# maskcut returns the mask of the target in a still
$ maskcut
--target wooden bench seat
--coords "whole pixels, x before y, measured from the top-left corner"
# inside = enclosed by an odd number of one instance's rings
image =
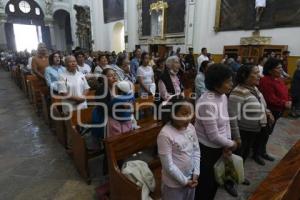
[[[265,180],[260,184],[256,190],[250,197],[248,200],[300,200],[300,189],[299,191],[300,185],[300,141],[298,141],[282,160],[279,163],[269,174]]]
[[[65,120],[65,124],[67,135],[71,139],[67,139],[71,142],[71,147],[72,155],[75,165],[79,173],[86,181],[89,185],[91,182],[88,160],[95,157],[100,155],[102,153],[99,149],[99,151],[91,151],[86,148],[86,144],[85,140],[80,134],[78,128],[79,123],[78,112],[80,112],[81,123],[83,123],[86,125],[90,125],[92,121],[92,112],[94,108],[93,107],[89,107],[89,108],[78,111],[76,111],[72,112],[72,118],[69,120]]]
[[[106,139],[105,142],[105,146],[108,158],[108,162],[110,183],[110,199],[113,200],[129,199],[132,200],[141,200],[142,194],[141,196],[142,189],[134,183],[129,180],[126,176],[121,173],[120,166],[118,165],[119,161],[123,161],[129,158],[132,154],[151,148],[156,148],[157,144],[157,137],[162,127],[162,123],[154,123],[140,129],[132,131],[129,133],[114,137]],[[152,160],[148,162],[149,167],[152,171],[155,177],[156,183],[156,187],[155,191],[151,196],[155,199],[160,199],[161,183],[161,166],[159,158],[156,153],[156,155],[154,155]]]

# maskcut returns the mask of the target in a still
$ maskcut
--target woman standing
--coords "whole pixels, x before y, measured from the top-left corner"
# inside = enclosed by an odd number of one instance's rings
[[[167,101],[175,95],[179,95],[184,92],[183,91],[183,86],[178,76],[179,68],[180,70],[180,65],[179,58],[176,56],[172,56],[167,59],[166,64],[167,68],[165,69],[158,82],[159,94],[162,101]]]
[[[137,79],[141,87],[140,94],[140,96],[154,95],[152,94],[155,93],[155,88],[152,92],[153,84],[155,87],[154,77],[154,73],[152,67],[149,66],[149,60],[150,62],[149,54],[145,52],[144,52],[141,57],[141,66],[138,68],[137,73]]]
[[[50,66],[47,67],[45,71],[45,79],[48,86],[51,90],[52,92],[57,93],[58,89],[58,78],[60,74],[65,72],[66,69],[61,65],[61,61],[60,54],[59,52],[55,52],[49,56],[49,62]]]
[[[244,65],[238,70],[236,79],[237,85],[230,94],[229,99],[229,112],[231,119],[231,131],[233,135],[240,136],[240,138],[235,138],[237,141],[241,140],[241,146],[237,153],[245,160],[246,160],[254,143],[256,139],[260,140],[262,132],[261,132],[267,125],[267,119],[274,119],[270,111],[266,109],[267,105],[263,96],[256,87],[259,83],[260,77],[260,71],[258,67],[253,65]],[[264,165],[264,161],[260,159],[260,152],[259,154],[260,147],[258,142],[253,148],[253,157],[256,162],[261,165]]]
[[[130,63],[129,59],[125,56],[123,55],[119,55],[117,59],[116,66],[119,66],[112,69],[116,70],[115,71],[118,77],[119,81],[124,81],[122,80],[129,81],[134,84],[136,80],[135,81],[135,77],[131,74],[130,67]]]
[[[196,99],[197,99],[203,94],[207,91],[205,84],[205,75],[207,71],[208,67],[210,63],[209,61],[203,61],[200,68],[200,72],[197,75],[195,81],[195,85]]]
[[[282,68],[281,61],[274,58],[270,58],[266,63],[264,67],[264,76],[260,82],[259,88],[263,95],[267,103],[268,109],[270,109],[275,119],[275,123],[269,127],[265,137],[262,142],[263,148],[262,147],[261,157],[269,161],[274,161],[273,157],[267,154],[266,150],[266,146],[269,138],[269,135],[272,134],[276,121],[282,116],[284,109],[291,109],[292,104],[289,97],[288,93],[288,89],[287,87],[281,78]]]
[[[196,117],[195,126],[198,138],[200,144],[201,154],[200,172],[199,183],[196,190],[196,199],[213,200],[217,190],[218,186],[217,182],[215,181],[214,170],[214,165],[221,156],[229,157],[233,151],[235,151],[237,147],[237,142],[231,139],[231,132],[228,111],[227,98],[226,94],[230,92],[232,88],[232,72],[226,65],[220,64],[213,64],[207,71],[205,82],[207,90],[197,101],[196,106]],[[232,185],[232,190],[234,190]]]
[[[108,64],[107,56],[104,54],[100,54],[97,59],[97,64],[98,64],[92,71],[92,73],[97,74],[102,74],[103,70],[108,67],[109,67]]]

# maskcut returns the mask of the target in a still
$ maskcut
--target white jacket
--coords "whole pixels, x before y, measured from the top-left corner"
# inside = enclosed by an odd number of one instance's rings
[[[137,160],[135,161],[129,161],[125,163],[122,167],[122,173],[130,180],[142,188],[142,200],[151,200],[153,199],[149,196],[150,192],[154,192],[155,188],[155,181],[153,173],[151,171],[148,166],[144,161]]]

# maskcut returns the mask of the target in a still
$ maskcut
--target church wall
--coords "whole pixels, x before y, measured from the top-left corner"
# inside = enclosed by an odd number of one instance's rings
[[[113,51],[113,44],[112,46],[113,38],[113,29],[115,25],[116,24],[120,22],[124,24],[124,20],[121,20],[105,24],[104,21],[103,5],[103,1],[95,0],[91,0],[91,13],[92,33],[92,37],[94,41],[93,50],[97,51],[101,50],[102,51]]]
[[[207,47],[209,52],[213,54],[222,54],[224,45],[240,45],[240,37],[247,37],[251,36],[253,31],[232,31],[220,32],[216,33],[214,30],[216,9],[216,4],[217,0],[203,0],[199,1],[196,1],[195,15],[194,38],[193,46],[196,53],[200,53],[202,47]],[[300,40],[298,36],[300,35],[300,27],[296,27],[292,28],[280,28],[264,30],[261,30],[261,36],[268,36],[272,37],[272,45],[288,45],[291,52],[291,56],[300,56]]]
[[[40,6],[45,16],[44,20],[46,25],[50,27],[51,39],[53,48],[57,47],[57,49],[61,50],[66,48],[65,45],[58,45],[63,41],[64,44],[65,42],[63,37],[62,39],[63,34],[59,34],[55,32],[58,31],[63,31],[54,26],[56,25],[55,24],[53,20],[53,15],[55,11],[60,9],[65,10],[70,13],[71,29],[72,36],[73,42],[73,48],[77,46],[78,46],[78,41],[76,35],[76,28],[77,30],[76,21],[76,12],[73,8],[74,5],[87,6],[91,7],[90,6],[90,0],[72,0],[71,4],[69,0],[53,0],[52,13],[48,14],[47,13],[45,0],[35,0]],[[0,46],[2,45],[6,45],[6,43],[5,34],[1,34],[0,37]],[[4,30],[2,27],[2,23],[0,23],[0,33],[4,32]],[[9,0],[2,0],[4,6],[6,5]]]

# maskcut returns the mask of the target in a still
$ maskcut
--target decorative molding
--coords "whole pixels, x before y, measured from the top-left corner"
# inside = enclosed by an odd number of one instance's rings
[[[52,15],[53,13],[53,0],[45,0],[45,14],[48,15]]]
[[[156,12],[158,13],[160,11],[162,12],[161,16],[162,14],[161,30],[161,39],[163,39],[164,38],[166,22],[166,11],[169,6],[168,7],[168,3],[161,0],[155,3],[150,4],[150,8],[149,13],[150,11],[150,15],[154,12]]]
[[[152,11],[156,11],[157,12],[161,10],[162,11],[166,10],[168,7],[169,7],[167,2],[162,1],[158,1],[158,2],[150,4],[150,13],[152,13]]]
[[[142,36],[142,0],[138,0],[137,2],[138,18],[138,30],[139,38],[143,37]]]
[[[138,0],[137,2],[138,16],[138,28],[139,40],[139,44],[143,45],[158,44],[172,45],[177,44],[184,45],[185,43],[185,33],[168,34],[164,34],[164,36],[162,37],[142,36],[142,0]],[[150,9],[156,10],[156,8],[160,8],[162,7],[162,3],[158,4],[157,3],[161,2],[166,3],[168,2],[159,1],[158,2],[153,4],[152,7],[150,5]]]
[[[255,31],[251,37],[242,37],[240,41],[240,44],[243,45],[270,45],[272,41],[272,37],[270,37],[260,36],[260,32],[259,31]]]
[[[185,43],[185,37],[172,38],[168,38],[160,39],[162,38],[157,38],[147,37],[149,38],[140,39],[140,44],[142,45],[159,44],[164,45],[162,44],[169,45],[180,44],[184,45]]]

